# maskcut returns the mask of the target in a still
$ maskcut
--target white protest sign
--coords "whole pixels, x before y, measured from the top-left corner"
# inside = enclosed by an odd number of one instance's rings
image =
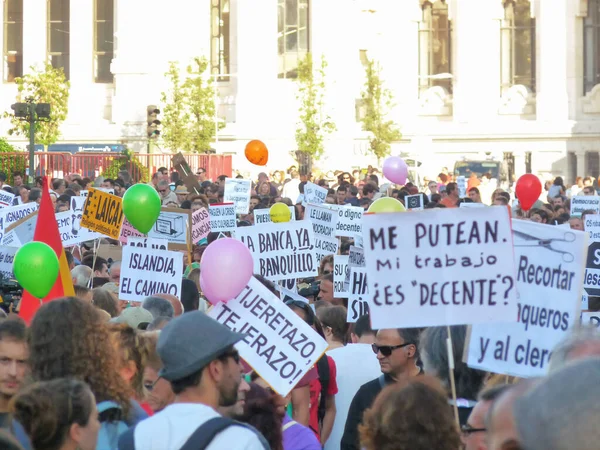
[[[456,178],[456,182],[458,190],[459,198],[463,198],[467,196],[467,181],[465,177],[466,176],[459,176]]]
[[[270,208],[265,208],[263,209],[254,209],[253,212],[254,220],[254,224],[257,225],[268,223],[272,223],[270,215]],[[288,206],[291,216],[290,220],[296,220],[295,215],[295,206]]]
[[[369,313],[369,307],[367,301],[368,294],[367,279],[367,269],[364,267],[353,267],[350,271],[350,280],[348,300],[347,321],[349,323],[354,323],[361,316]]]
[[[583,277],[587,235],[579,231],[566,231],[554,226],[514,219],[513,224],[515,263],[517,268],[516,289],[518,293],[518,323],[497,323],[472,325],[467,363],[470,367],[522,377],[542,376],[546,371],[551,353],[555,347],[578,321],[581,301],[581,285]]]
[[[168,250],[168,240],[162,239],[158,239],[138,237],[132,237],[129,237],[126,245],[135,246],[133,247],[149,248],[155,250]]]
[[[71,198],[70,209],[79,211],[83,212],[84,207],[85,205],[86,197],[76,196],[72,196]]]
[[[38,207],[37,203],[33,202],[15,206],[7,207],[0,209],[0,242],[3,237],[5,230],[11,225],[31,214],[36,211],[37,211]]]
[[[596,311],[585,311],[581,313],[581,324],[584,326],[590,326],[596,328],[600,328],[600,312]]]
[[[587,294],[583,293],[582,296],[581,309],[583,310],[587,310],[589,307],[589,298]]]
[[[238,297],[226,303],[219,303],[209,312],[209,316],[236,332],[246,334],[247,338],[235,345],[241,356],[276,392],[283,396],[287,395],[327,349],[327,343],[291,309],[282,302],[253,277]]]
[[[210,227],[210,216],[208,210],[205,208],[201,208],[192,213],[192,242],[197,245],[201,240],[207,238],[207,237],[211,230]]]
[[[250,180],[226,178],[223,200],[225,202],[231,202],[235,204],[237,214],[248,214],[251,192],[251,182]]]
[[[297,294],[297,291],[288,290],[283,286],[279,284],[275,283],[274,287],[280,294],[280,298],[285,301],[286,297],[288,297],[293,300],[300,301],[304,303],[309,303],[308,299]]]
[[[100,238],[103,236],[101,233],[95,232],[80,226],[81,216],[81,211],[77,212],[72,210],[68,210],[63,212],[57,213],[55,215],[58,227],[59,233],[61,237],[63,247],[68,247],[88,241]]]
[[[362,234],[358,235],[358,234],[354,236],[354,244],[356,247],[363,248],[364,246]]]
[[[227,232],[234,231],[237,225],[235,207],[234,203],[229,203],[227,204],[209,205],[210,227],[212,232]]]
[[[346,289],[346,283],[345,285],[346,276],[349,276],[349,270],[348,263],[349,255],[334,255],[334,298],[348,298],[348,289]]]
[[[188,236],[191,240],[191,214],[190,210],[186,210],[175,208],[166,208],[162,207],[159,216],[153,227],[148,233],[148,237],[158,239],[165,239],[174,244],[180,249],[187,250],[188,246]]]
[[[480,208],[488,206],[483,203],[467,202],[466,202],[462,202],[459,204],[459,208]]]
[[[293,221],[295,222],[265,224],[259,227],[239,227],[236,231],[236,238],[244,243],[249,249],[253,256],[254,262],[254,273],[259,274],[270,280],[275,281],[286,279],[316,276],[318,272],[318,265],[316,261],[314,246],[315,239],[313,229],[310,223],[306,221]]]
[[[350,206],[334,205],[323,205],[338,212],[338,220],[336,226],[335,236],[348,237],[352,237],[362,234],[362,224],[363,208]]]
[[[571,198],[571,210],[570,212],[571,216],[581,216],[582,212],[588,210],[593,210],[596,214],[600,213],[600,196],[575,196]]]
[[[22,223],[17,225],[9,231],[5,233],[2,239],[2,246],[19,247],[33,240],[38,218],[38,214],[34,213],[27,218],[22,219]]]
[[[315,237],[315,246],[317,263],[320,263],[321,259],[326,256],[337,253],[338,249],[338,240],[335,236],[335,232],[338,218],[338,214],[333,210],[309,204],[305,209],[304,219],[310,221],[312,224]]]
[[[413,210],[423,210],[424,208],[424,201],[423,194],[416,194],[414,195],[409,195],[405,197],[406,207],[406,209],[410,211]]]
[[[589,215],[585,217],[584,228],[589,237],[589,246],[587,254],[587,259],[585,265],[586,268],[583,286],[588,295],[596,296],[600,296],[600,215]]]
[[[346,291],[350,290],[349,283],[350,285],[350,275],[352,268],[357,267],[365,267],[364,249],[356,246],[351,246],[349,250],[348,261],[348,267],[345,278],[344,282]]]
[[[181,299],[181,289],[183,270],[183,253],[171,251],[157,251],[153,249],[127,245],[123,247],[122,256],[121,277],[119,285],[119,299],[142,302],[146,296],[163,293],[170,294]]]
[[[18,248],[12,247],[0,247],[0,278],[5,279],[14,279],[13,268],[14,255],[18,250]]]
[[[15,195],[4,190],[0,189],[0,208],[2,208],[13,205],[13,203]]]
[[[303,205],[312,204],[317,205],[325,203],[326,197],[327,197],[328,189],[319,186],[311,182],[307,182],[304,188],[304,192]]]
[[[491,207],[484,209],[437,209],[404,213],[368,214],[363,217],[363,231],[366,265],[368,272],[370,317],[373,329],[434,326],[517,321],[515,275],[510,218],[506,207]]]
[[[275,287],[279,286],[288,291],[291,292],[297,293],[297,279],[295,278],[290,278],[292,279],[277,280],[279,281],[275,282]]]

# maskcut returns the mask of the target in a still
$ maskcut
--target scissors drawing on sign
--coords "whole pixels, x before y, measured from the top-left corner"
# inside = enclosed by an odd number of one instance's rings
[[[552,245],[555,243],[560,242],[570,243],[576,240],[575,234],[571,232],[564,232],[564,238],[553,238],[545,239],[537,237],[521,232],[513,230],[513,235],[527,241],[522,243],[515,243],[513,247],[541,247],[553,252],[561,254],[563,261],[569,263],[574,261],[574,256],[571,252],[558,249]]]

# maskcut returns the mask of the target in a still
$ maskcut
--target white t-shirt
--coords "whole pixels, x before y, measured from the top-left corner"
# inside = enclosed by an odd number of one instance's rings
[[[359,388],[364,384],[380,376],[381,372],[379,363],[369,344],[350,344],[343,347],[334,349],[327,352],[327,355],[333,359],[336,365],[338,392],[335,396],[336,412],[335,420],[331,434],[325,445],[325,450],[339,450],[349,409],[351,402]]]
[[[220,415],[215,410],[203,404],[183,403],[168,405],[164,410],[141,422],[136,426],[134,438],[136,450],[179,450],[199,426],[209,420]],[[265,450],[256,434],[251,430],[238,426],[231,426],[216,435],[206,450]]]

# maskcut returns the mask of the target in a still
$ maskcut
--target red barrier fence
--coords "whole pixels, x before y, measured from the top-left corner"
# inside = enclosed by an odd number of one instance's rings
[[[120,153],[69,153],[35,152],[35,176],[48,175],[54,178],[60,178],[72,173],[76,173],[84,177],[94,178],[98,176],[105,176],[108,169],[111,176],[115,177],[119,169],[124,168],[128,170],[135,181],[146,180],[162,166],[172,170],[171,154],[135,154],[132,159],[137,163],[128,162],[125,156]],[[206,170],[209,179],[215,181],[218,176],[223,174],[231,178],[232,173],[232,157],[223,155],[184,154],[185,159],[194,171],[201,167]],[[0,170],[10,176],[13,172],[24,172],[29,165],[29,154],[25,152],[0,153]]]

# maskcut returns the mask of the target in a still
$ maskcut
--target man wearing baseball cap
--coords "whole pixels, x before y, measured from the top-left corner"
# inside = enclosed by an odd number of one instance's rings
[[[201,449],[214,450],[228,449],[261,450],[269,448],[261,434],[250,426],[220,416],[216,410],[221,406],[232,406],[237,402],[238,388],[241,381],[242,370],[238,353],[233,346],[246,335],[235,333],[198,310],[176,318],[167,324],[160,334],[157,349],[164,365],[158,376],[169,381],[176,396],[175,401],[160,412],[142,422],[122,435],[119,441],[119,450],[197,450]]]

